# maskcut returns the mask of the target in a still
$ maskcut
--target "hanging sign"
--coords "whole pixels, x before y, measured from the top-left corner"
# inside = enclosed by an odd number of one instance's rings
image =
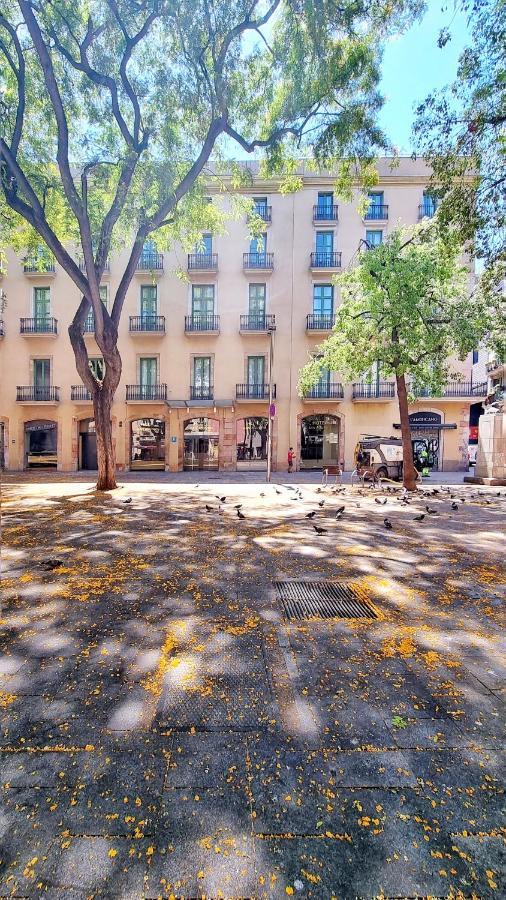
[[[420,411],[409,414],[409,422],[411,427],[415,427],[419,425],[441,425],[442,419],[441,414],[427,411]]]
[[[269,409],[269,415],[271,418],[275,416],[276,412],[276,408],[275,404],[270,404]]]

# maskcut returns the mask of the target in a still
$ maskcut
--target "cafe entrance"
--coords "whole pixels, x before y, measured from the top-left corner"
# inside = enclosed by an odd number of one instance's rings
[[[184,421],[184,451],[183,466],[185,470],[215,470],[219,468],[219,420],[205,417],[200,417]]]

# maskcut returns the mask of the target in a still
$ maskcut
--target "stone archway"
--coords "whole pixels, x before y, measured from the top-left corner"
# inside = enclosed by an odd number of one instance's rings
[[[219,453],[220,421],[216,418],[202,416],[186,419],[183,424],[183,468],[187,470],[217,470],[219,466]]]
[[[129,420],[128,425],[129,447],[129,466],[131,470],[165,470],[165,462],[166,452],[165,448],[166,434],[166,423],[164,419],[152,417],[140,417]]]
[[[305,414],[298,417],[299,451],[298,456],[301,469],[321,469],[326,467],[342,465],[342,450],[341,417],[334,414],[318,412]]]
[[[23,425],[24,433],[24,468],[57,468],[59,459],[60,445],[57,422],[53,420],[38,419],[26,421]]]

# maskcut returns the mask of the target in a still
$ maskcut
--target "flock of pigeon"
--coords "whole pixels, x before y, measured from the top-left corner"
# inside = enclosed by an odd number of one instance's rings
[[[476,494],[470,494],[466,497],[460,496],[452,492],[452,488],[443,486],[419,491],[415,494],[411,494],[403,488],[387,486],[385,491],[389,496],[374,497],[375,504],[384,506],[388,503],[398,501],[402,508],[410,507],[413,501],[423,501],[426,510],[418,512],[414,517],[414,521],[421,522],[427,517],[435,517],[441,512],[447,511],[447,507],[434,508],[428,501],[450,502],[451,513],[458,513],[461,504],[465,503],[466,499],[471,501],[476,499]],[[284,492],[274,485],[273,489],[277,495],[282,495],[292,491],[288,499],[294,501],[303,501],[304,497],[300,488],[290,485],[284,486]],[[305,518],[311,521],[312,527],[317,535],[324,535],[328,529],[312,522],[320,510],[313,510],[305,514]],[[221,512],[223,506],[228,501],[226,496],[215,495],[218,502],[217,508],[205,503],[205,509],[207,513]],[[340,505],[333,512],[334,519],[338,520],[342,518],[346,510],[346,505]],[[348,490],[346,486],[337,486],[330,489],[332,495],[346,494]],[[247,518],[242,511],[242,502],[234,505],[238,520]],[[358,489],[350,488],[351,496],[367,496],[367,489]],[[479,492],[478,498],[480,502],[489,506],[492,502],[484,492]],[[388,530],[393,530],[394,524],[389,517],[385,516],[383,520],[384,527]],[[327,499],[321,498],[317,505],[321,511],[324,507]],[[325,492],[325,487],[316,487],[316,494]],[[259,496],[264,499],[266,494],[262,491]],[[355,501],[355,507],[360,506],[359,502]],[[496,496],[501,497],[500,491]],[[375,489],[371,484],[370,489]]]

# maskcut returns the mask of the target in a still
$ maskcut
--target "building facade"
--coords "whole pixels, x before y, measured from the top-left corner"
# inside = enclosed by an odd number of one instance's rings
[[[158,253],[154,245],[146,246],[126,298],[118,338],[124,368],[112,411],[118,469],[220,469],[233,471],[266,468],[270,352],[274,395],[273,470],[284,470],[289,447],[295,449],[297,469],[339,465],[352,469],[355,446],[361,434],[399,435],[399,416],[394,384],[375,378],[345,385],[337,373],[326,373],[306,398],[298,397],[298,372],[332,328],[339,297],[332,278],[352,263],[361,242],[378,243],[399,223],[413,223],[434,212],[434,203],[426,191],[429,173],[423,162],[404,159],[393,169],[387,159],[380,162],[380,179],[363,218],[357,210],[357,202],[336,203],[331,176],[303,172],[303,188],[296,193],[283,197],[276,182],[254,179],[248,190],[265,225],[264,238],[251,240],[247,222],[230,221],[226,236],[205,235],[195,253]],[[53,466],[64,472],[97,467],[92,403],[78,376],[67,331],[80,297],[76,288],[57,264],[41,272],[38,266],[8,254],[0,285],[7,298],[0,330],[0,442],[3,467],[16,471],[36,466]],[[426,445],[434,469],[451,470],[467,468],[470,412],[478,410],[486,394],[486,374],[482,360],[470,357],[454,365],[460,379],[449,383],[440,397],[421,396],[410,410],[416,449]],[[124,268],[126,254],[112,258],[102,284],[103,301],[109,304]],[[100,374],[102,363],[90,315],[84,332],[92,364]],[[212,202],[227,203],[227,196],[211,189]],[[176,273],[182,268],[188,275],[183,281]]]

